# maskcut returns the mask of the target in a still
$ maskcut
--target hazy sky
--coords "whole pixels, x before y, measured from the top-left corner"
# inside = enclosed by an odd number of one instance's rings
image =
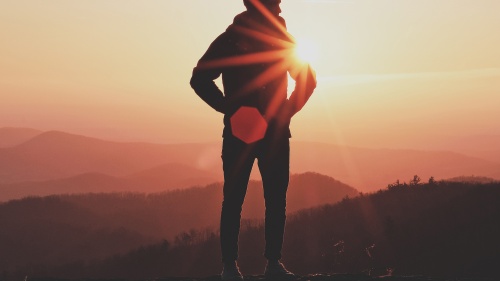
[[[0,126],[27,127],[45,130],[55,129],[110,139],[180,142],[216,141],[220,139],[222,128],[222,116],[203,103],[190,88],[189,83],[192,68],[214,38],[226,29],[236,14],[245,9],[240,0],[0,0]],[[282,11],[290,32],[300,41],[307,41],[316,48],[317,58],[312,63],[318,74],[318,88],[308,104],[292,121],[292,133],[295,140],[310,140],[370,147],[417,147],[432,146],[432,141],[456,136],[500,134],[500,0],[282,0]]]

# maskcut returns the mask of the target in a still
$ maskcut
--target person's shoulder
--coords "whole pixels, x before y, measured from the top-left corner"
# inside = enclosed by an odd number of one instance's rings
[[[217,41],[226,40],[230,35],[230,31],[229,33],[226,29],[226,31],[224,31],[218,35],[214,41],[214,42]]]
[[[280,22],[280,24],[286,28],[286,22],[284,18],[280,16],[277,17],[279,22]]]
[[[226,30],[219,35],[212,41],[207,52],[212,59],[229,56],[235,52],[235,45],[238,40],[237,32],[236,34],[233,30]]]
[[[231,41],[233,36],[231,31],[226,30],[217,36],[214,40],[211,45],[217,46],[221,47],[228,43],[228,41]]]

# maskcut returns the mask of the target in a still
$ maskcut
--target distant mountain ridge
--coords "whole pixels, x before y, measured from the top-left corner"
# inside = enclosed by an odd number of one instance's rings
[[[113,176],[125,176],[168,163],[178,163],[187,165],[194,164],[205,170],[215,170],[215,163],[210,163],[210,159],[201,161],[205,151],[210,149],[210,145],[204,144],[190,144],[168,145],[140,143],[125,143],[113,142],[55,131],[50,131],[41,134],[15,147],[0,149],[0,183],[8,183],[24,181],[36,181],[63,178],[85,173],[101,173]]]
[[[182,164],[172,163],[162,165],[124,177],[119,177],[93,172],[85,173],[70,177],[59,179],[40,181],[33,181],[13,183],[0,183],[0,202],[31,196],[45,196],[57,194],[103,193],[120,192],[136,192],[147,193],[160,192],[197,186],[204,186],[208,184],[220,181],[217,176],[211,173]]]
[[[173,163],[187,167],[184,171],[172,169],[171,171],[164,170],[165,174],[185,175],[184,180],[188,183],[207,184],[215,180],[222,181],[222,174],[220,153],[221,143],[163,144],[113,142],[56,131],[42,133],[19,145],[0,149],[0,184],[4,184],[29,181],[42,181],[66,178],[89,173],[98,173],[116,177],[125,177],[162,166],[167,167]],[[447,151],[432,151],[355,148],[322,143],[304,142],[295,142],[291,141],[291,172],[298,173],[312,171],[331,176],[355,187],[361,191],[372,191],[377,190],[398,179],[402,181],[410,179],[416,174],[425,179],[434,176],[437,180],[472,174],[496,179],[500,179],[500,163],[485,160]],[[256,168],[252,177],[259,178]],[[197,171],[193,177],[189,177],[190,171]]]
[[[323,174],[330,175],[363,191],[373,191],[378,190],[397,180],[403,181],[411,179],[415,174],[424,179],[432,177],[436,179],[443,179],[472,174],[500,179],[500,163],[493,162],[448,151],[427,151],[404,149],[370,149],[351,147],[344,147],[321,143],[307,143],[300,142],[292,144],[292,170],[296,172],[313,171]]]
[[[477,176],[472,176],[474,175],[470,176],[463,176],[446,179],[445,181],[452,182],[466,183],[479,184],[495,183],[499,183],[500,181],[492,178]]]
[[[206,185],[208,183],[218,182],[222,179],[214,173],[189,166],[184,164],[174,163],[168,163],[135,173],[126,177],[128,179],[132,180],[156,191],[162,191],[170,189],[196,186]]]
[[[0,148],[10,147],[18,145],[44,132],[39,130],[28,128],[3,127],[0,130]]]
[[[459,151],[467,155],[477,157],[495,162],[500,163],[500,135],[473,135],[469,136],[452,138],[446,144],[442,144],[442,147],[448,149],[448,150]]]

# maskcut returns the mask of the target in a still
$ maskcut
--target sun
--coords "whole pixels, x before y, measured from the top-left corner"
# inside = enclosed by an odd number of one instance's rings
[[[313,63],[317,61],[319,57],[319,50],[317,44],[315,44],[315,42],[308,38],[296,38],[296,44],[294,52],[296,59],[300,62],[302,62]]]

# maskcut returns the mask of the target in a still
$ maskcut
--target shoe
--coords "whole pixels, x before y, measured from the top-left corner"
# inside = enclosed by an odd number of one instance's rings
[[[267,280],[292,280],[297,278],[297,276],[291,272],[286,269],[282,263],[278,260],[269,260],[267,264],[264,274]]]
[[[243,281],[243,277],[237,265],[236,261],[232,261],[234,262],[228,262],[223,264],[223,270],[221,274],[221,280],[224,281]]]

